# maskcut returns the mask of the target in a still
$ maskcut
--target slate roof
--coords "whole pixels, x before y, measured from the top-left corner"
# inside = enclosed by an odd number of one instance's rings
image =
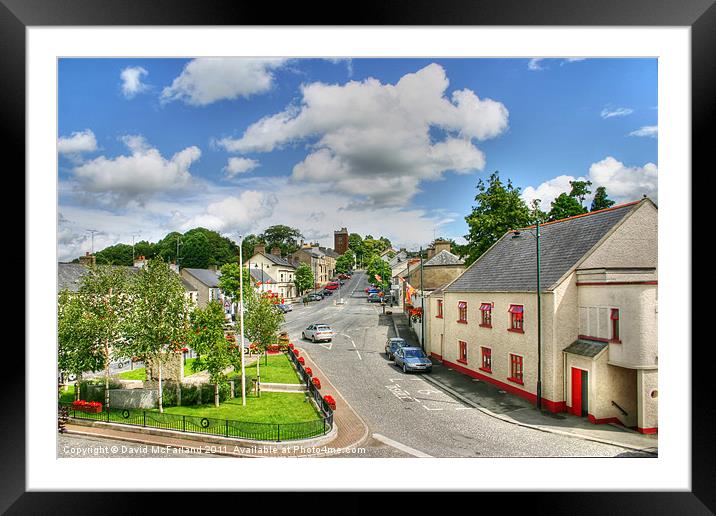
[[[452,265],[459,265],[464,264],[464,260],[461,259],[457,256],[446,250],[442,250],[422,265],[427,266]]]
[[[513,238],[513,233],[508,233],[499,240],[450,285],[444,291],[449,292],[523,292],[536,290],[536,240],[533,234],[535,229],[528,228],[520,231],[519,236]],[[583,215],[540,225],[541,289],[550,289],[566,273],[611,229],[643,201],[638,201]]]
[[[58,262],[57,274],[58,280],[58,292],[64,289],[67,289],[72,292],[76,292],[79,290],[81,277],[87,273],[87,268],[85,265],[74,263],[64,263]],[[114,267],[122,267],[127,269],[132,273],[137,272],[140,268],[128,266],[111,266]]]
[[[264,271],[257,268],[250,268],[250,273],[252,277],[256,282],[269,283],[276,283],[274,279],[270,275]]]
[[[587,357],[592,358],[599,354],[604,349],[607,347],[608,343],[582,339],[578,339],[563,350],[564,352]]]
[[[295,266],[287,260],[281,257],[268,253],[260,253],[264,256],[269,260],[274,263],[281,266],[285,266],[293,268],[295,268]]]
[[[195,287],[184,278],[182,276],[181,281],[185,290],[188,291],[198,292],[197,288]]]
[[[341,255],[334,250],[330,248],[328,248],[320,247],[319,249],[326,255],[333,258],[337,258],[341,256]]]
[[[219,274],[215,271],[207,269],[185,268],[184,270],[188,271],[195,278],[205,285],[210,288],[219,288]]]

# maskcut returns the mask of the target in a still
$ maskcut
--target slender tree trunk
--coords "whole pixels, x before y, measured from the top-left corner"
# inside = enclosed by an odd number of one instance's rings
[[[260,363],[261,355],[260,353],[257,359],[257,396],[261,397],[260,396],[260,383],[261,385],[260,378]]]
[[[76,375],[75,388],[75,401],[79,400],[80,398],[80,391],[81,373],[77,373]]]
[[[105,341],[105,410],[109,410],[110,406],[109,383],[110,371],[109,348],[109,342],[107,338]]]
[[[163,414],[163,407],[162,384],[162,362],[159,358],[158,373],[158,404],[159,412]]]
[[[219,384],[217,380],[214,385],[214,402],[216,407],[219,407]]]

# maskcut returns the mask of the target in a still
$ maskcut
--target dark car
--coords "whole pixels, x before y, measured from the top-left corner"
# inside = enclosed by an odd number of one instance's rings
[[[324,296],[329,296],[333,295],[333,291],[328,289],[325,289],[320,293]]]
[[[394,355],[395,365],[402,368],[403,372],[416,371],[431,372],[432,368],[432,362],[422,349],[418,347],[404,347],[397,350]]]
[[[396,352],[399,348],[406,347],[408,346],[407,342],[403,339],[398,337],[388,339],[385,346],[385,351],[386,355],[389,360],[393,360]]]
[[[310,302],[313,301],[319,301],[323,299],[322,295],[318,293],[312,293],[304,297],[304,301]]]
[[[372,303],[380,303],[382,300],[384,298],[377,293],[372,293],[374,294],[370,294],[367,298],[367,302]]]

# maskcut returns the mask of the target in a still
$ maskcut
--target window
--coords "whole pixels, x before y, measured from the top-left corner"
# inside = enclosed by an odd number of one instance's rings
[[[443,318],[443,300],[438,299],[437,302],[437,313],[436,317],[439,318]]]
[[[459,347],[459,355],[458,362],[462,363],[467,364],[467,343],[463,341],[458,341]]]
[[[457,322],[463,323],[467,323],[467,302],[463,301],[459,301],[458,304],[458,308],[459,318]]]
[[[510,326],[507,330],[511,331],[523,333],[523,314],[524,310],[522,305],[511,305],[508,311],[510,314]]]
[[[523,357],[518,355],[510,354],[510,376],[508,379],[516,383],[523,384]]]
[[[491,348],[481,347],[481,359],[482,363],[481,370],[487,372],[492,372],[491,363]]]
[[[491,317],[492,303],[482,303],[480,307],[481,315],[481,322],[480,326],[490,328],[492,327],[491,321]]]
[[[620,342],[619,313],[619,309],[612,308],[611,311],[611,317],[610,315],[612,331],[611,342]]]

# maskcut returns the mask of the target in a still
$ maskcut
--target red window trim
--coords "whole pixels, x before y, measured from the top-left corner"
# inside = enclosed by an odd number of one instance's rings
[[[507,331],[517,333],[524,333],[524,330],[519,328],[507,328]]]
[[[480,320],[479,327],[488,328],[492,328],[492,323],[491,325],[492,318],[491,314],[493,305],[490,303],[481,303],[480,308],[481,316]],[[484,323],[485,316],[485,312],[489,312],[489,317],[490,323]],[[488,307],[490,308],[485,308]]]
[[[489,350],[490,360],[490,365],[491,363],[491,348],[483,346],[480,347],[481,353],[481,365],[478,369],[484,372],[491,373],[492,373],[492,371],[491,367],[489,368],[485,367],[484,365],[485,359],[484,361],[485,356],[484,352],[485,350]]]
[[[443,301],[441,300],[437,300],[438,314],[437,312],[436,318],[443,318]]]
[[[524,333],[524,305],[511,304],[507,312],[510,313],[510,325],[507,329],[508,331],[516,333]],[[520,320],[523,327],[515,327],[515,320]]]
[[[520,385],[524,385],[524,384],[523,380],[511,377],[508,377],[507,380]]]
[[[460,317],[457,321],[457,322],[462,324],[466,324],[468,323],[467,314],[468,305],[467,301],[459,300],[457,304],[458,312],[458,317]],[[461,313],[463,309],[464,311],[465,318],[461,318]],[[460,308],[460,304],[464,304],[464,308]]]
[[[468,363],[467,358],[467,342],[465,341],[458,340],[459,350],[459,352],[457,362],[459,362],[463,364],[467,364]],[[464,360],[462,357],[463,353],[463,346],[464,345],[465,356]]]
[[[510,361],[510,376],[507,377],[507,380],[517,384],[524,385],[524,357],[521,355],[510,353],[508,354]],[[514,373],[513,367],[518,361],[520,365],[520,370],[522,374],[522,379],[511,375]],[[515,360],[517,358],[520,360]]]

